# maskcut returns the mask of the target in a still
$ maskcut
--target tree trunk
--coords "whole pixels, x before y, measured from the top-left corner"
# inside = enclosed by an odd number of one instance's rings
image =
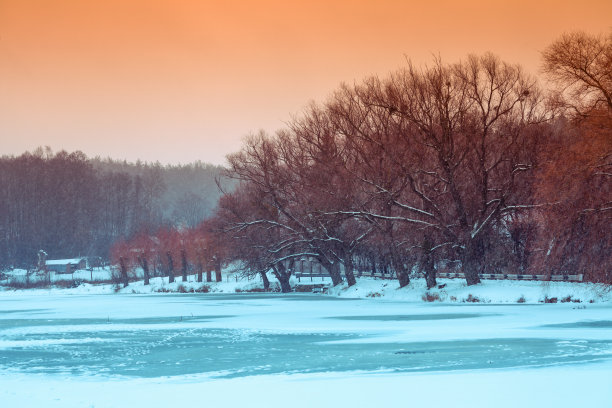
[[[207,265],[206,269],[206,281],[208,282],[212,282],[212,272],[209,265]]]
[[[335,286],[342,283],[343,279],[341,275],[340,267],[340,263],[338,262],[334,262],[329,265],[329,273],[332,280],[333,285]]]
[[[128,286],[128,280],[127,269],[124,258],[122,257],[120,257],[119,262],[120,260],[121,279],[122,277],[123,286],[126,287]]]
[[[220,259],[216,258],[215,259],[214,265],[215,267],[215,274],[216,282],[221,282],[222,280],[221,267],[221,263]]]
[[[270,287],[270,283],[266,273],[267,272],[263,271],[259,273],[263,281],[264,290],[267,291],[269,291]]]
[[[477,259],[471,258],[467,258],[463,263],[463,269],[466,281],[468,286],[478,284],[481,282],[479,276],[480,264]]]
[[[168,251],[166,255],[167,255],[168,265],[168,271],[169,283],[173,283],[174,281],[174,267],[172,255],[170,251]]]
[[[147,258],[143,256],[144,257],[139,257],[139,261],[143,270],[144,276],[144,285],[149,285],[150,277],[149,271],[148,262]]]
[[[188,266],[186,253],[185,249],[181,249],[181,266],[182,278],[182,282],[186,282],[187,280],[187,272]]]
[[[197,277],[197,282],[201,283],[203,280],[203,266],[201,261],[199,261],[197,265],[197,272],[198,270]]]
[[[354,285],[356,284],[356,280],[354,274],[354,268],[352,252],[348,251],[347,252],[344,258],[344,264],[345,276],[347,280],[347,283],[349,287]]]
[[[430,251],[425,256],[422,265],[422,269],[424,273],[426,281],[427,287],[429,290],[437,285],[436,277],[436,273],[434,267],[433,257]]]
[[[470,241],[468,245],[466,245],[466,249],[463,255],[462,264],[462,268],[468,286],[478,284],[480,283],[479,273],[480,273],[482,266],[482,260],[483,254],[482,247],[479,242]]]
[[[434,260],[432,250],[433,244],[430,238],[426,237],[423,243],[423,251],[421,264],[422,272],[424,273],[427,287],[427,289],[431,289],[437,285],[436,279],[436,275],[434,265]]]
[[[288,293],[292,291],[290,284],[290,273],[288,273],[285,267],[282,262],[272,267],[274,274],[280,284],[282,293]]]
[[[320,264],[327,270],[331,278],[333,286],[335,286],[343,282],[342,276],[340,271],[339,262],[329,262],[322,257],[318,259]]]
[[[392,266],[396,273],[396,276],[399,282],[400,288],[407,286],[410,282],[409,274],[399,256],[399,255],[394,252],[396,251],[392,251],[391,258]]]

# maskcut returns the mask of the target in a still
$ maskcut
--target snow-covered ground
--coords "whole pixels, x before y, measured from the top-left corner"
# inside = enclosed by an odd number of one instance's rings
[[[483,280],[480,285],[467,286],[464,279],[438,279],[438,285],[444,287],[427,290],[424,279],[414,279],[407,287],[399,289],[397,281],[366,277],[358,278],[356,286],[349,287],[345,284],[332,288],[330,279],[314,278],[303,278],[299,281],[293,276],[291,282],[293,287],[301,287],[309,292],[312,285],[329,285],[328,295],[345,298],[380,298],[392,300],[416,302],[453,303],[473,302],[478,303],[542,303],[546,301],[586,303],[612,302],[612,287],[588,283],[497,280]],[[198,283],[195,275],[188,275],[188,281],[183,283],[181,277],[177,276],[175,282],[170,284],[167,277],[157,277],[151,279],[150,285],[145,286],[142,280],[130,283],[126,288],[109,283],[103,284],[87,284],[90,276],[99,281],[111,281],[111,271],[102,269],[91,272],[85,270],[75,272],[76,287],[65,287],[70,285],[54,286],[50,288],[15,290],[4,286],[5,295],[37,292],[48,294],[103,294],[116,293],[135,294],[197,292],[226,293],[257,291],[263,290],[263,283],[259,277],[248,279],[228,270],[224,270],[222,282]],[[274,289],[278,291],[278,285],[271,273],[269,279]],[[73,282],[71,275],[64,275],[64,284]],[[11,276],[22,276],[26,272],[18,270],[12,272]],[[0,281],[0,292],[4,289]]]
[[[444,301],[422,302],[425,291],[416,281],[412,288],[397,289],[394,282],[362,278],[356,288],[334,288],[329,295],[233,293],[258,286],[256,280],[210,284],[211,293],[175,294],[154,292],[161,281],[147,287],[134,283],[114,294],[112,286],[82,286],[71,289],[0,291],[0,406],[5,407],[139,407],[198,406],[260,407],[365,406],[542,407],[610,406],[612,395],[609,379],[612,372],[612,304],[605,290],[579,284],[516,282],[488,282],[469,289],[457,281],[435,291]],[[582,299],[582,303],[537,304],[541,296],[568,296]],[[460,301],[470,295],[484,299],[480,304]],[[193,281],[182,285],[187,289],[201,285]],[[528,302],[518,305],[515,299],[522,295]]]

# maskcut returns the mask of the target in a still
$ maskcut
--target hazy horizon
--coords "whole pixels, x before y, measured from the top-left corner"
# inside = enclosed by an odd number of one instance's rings
[[[113,163],[125,163],[129,165],[149,165],[153,166],[158,164],[162,166],[177,167],[201,164],[204,166],[226,167],[226,163],[214,163],[202,160],[197,158],[191,161],[169,162],[164,162],[160,160],[148,160],[137,157],[133,159],[113,157],[108,155],[104,156],[97,154],[89,154],[81,149],[69,149],[58,146],[37,146],[33,148],[24,150],[19,152],[9,153],[0,152],[0,157],[18,157],[26,153],[33,154],[37,154],[40,149],[43,155],[47,155],[47,149],[50,149],[49,153],[53,156],[57,155],[60,151],[65,151],[68,153],[73,153],[79,151],[85,154],[88,160],[98,160],[104,163],[110,160]]]
[[[192,0],[148,2],[143,0],[95,2],[68,0],[45,2],[35,0],[4,0],[0,5],[0,136],[3,146],[1,154],[20,154],[48,144],[53,150],[83,151],[87,156],[182,165],[197,161],[225,165],[225,155],[239,149],[244,136],[262,129],[272,133],[312,101],[321,102],[343,82],[351,83],[373,74],[382,76],[404,65],[407,57],[417,64],[429,63],[435,54],[452,63],[471,53],[493,52],[506,61],[520,64],[531,74],[537,75],[540,51],[565,31],[582,30],[595,34],[609,32],[612,4],[608,1],[563,2],[553,1],[531,2],[440,1],[417,5],[398,1],[345,1],[330,3],[319,1],[297,4],[278,1],[235,1],[219,4]]]

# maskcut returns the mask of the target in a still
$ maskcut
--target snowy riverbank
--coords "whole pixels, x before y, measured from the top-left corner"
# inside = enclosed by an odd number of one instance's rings
[[[345,298],[378,298],[397,301],[457,303],[528,303],[593,303],[612,302],[612,287],[589,283],[494,280],[483,280],[480,285],[467,286],[463,279],[438,279],[438,287],[427,291],[423,278],[414,280],[407,287],[399,288],[396,280],[363,277],[358,279],[356,285],[349,287],[345,283],[332,288],[329,279],[291,279],[292,287],[301,292],[310,292],[313,287],[325,286],[325,294],[321,295]],[[0,290],[6,294],[35,293],[64,294],[108,294],[112,293],[135,294],[168,293],[210,293],[263,292],[263,283],[259,277],[251,279],[244,278],[234,273],[224,273],[222,282],[196,282],[196,275],[188,275],[188,282],[182,282],[181,277],[177,277],[175,283],[169,283],[167,278],[152,278],[150,284],[145,286],[143,280],[132,282],[125,288],[114,284],[100,284],[80,283],[75,287],[62,287],[54,286],[37,289],[16,289],[0,286]],[[278,286],[271,275],[272,291],[278,291]]]

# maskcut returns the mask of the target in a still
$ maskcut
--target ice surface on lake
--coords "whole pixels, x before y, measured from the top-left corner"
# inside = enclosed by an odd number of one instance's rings
[[[607,304],[578,309],[573,305],[438,305],[368,300],[347,300],[315,295],[208,295],[166,295],[30,296],[0,298],[0,370],[8,373],[34,375],[41,374],[122,378],[159,378],[201,374],[212,378],[228,378],[270,374],[295,374],[359,372],[384,373],[442,372],[464,370],[531,368],[604,362],[612,359],[612,309]]]

